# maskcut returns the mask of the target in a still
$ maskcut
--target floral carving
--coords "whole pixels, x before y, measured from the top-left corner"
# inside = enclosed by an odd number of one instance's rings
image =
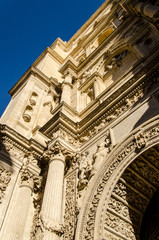
[[[52,232],[54,232],[56,235],[61,236],[63,233],[63,225],[60,223],[55,222],[50,219],[49,219],[41,213],[40,216],[41,221],[43,228],[44,228],[49,231]]]
[[[114,156],[114,158],[111,164],[105,173],[104,173],[102,178],[98,185],[96,186],[96,190],[93,195],[91,202],[86,211],[88,211],[84,213],[87,214],[87,218],[85,224],[83,235],[85,239],[89,240],[93,240],[94,225],[96,213],[96,211],[100,198],[106,183],[113,172],[117,167],[130,153],[135,152],[137,145],[132,139],[127,145],[118,155]],[[127,197],[129,197],[129,202],[131,202],[134,207],[138,209],[139,208],[143,210],[144,210],[147,205],[147,200],[145,199],[141,200],[140,195],[135,193],[121,182],[120,183],[120,184],[116,186],[115,190],[114,188],[114,193],[121,196],[120,197],[125,201],[127,200]],[[158,173],[153,173],[153,178],[151,177],[153,169],[149,172],[150,168],[149,170],[145,172],[145,168],[144,170],[142,165],[142,167],[136,166],[136,164],[143,165],[142,163],[138,161],[139,162],[135,162],[135,166],[131,165],[133,168],[137,168],[142,174],[140,175],[144,176],[145,174],[152,179],[156,176],[155,178],[155,182],[159,183],[158,177]],[[154,136],[158,137],[158,127],[156,123],[155,127],[151,127],[148,131],[147,129],[146,135],[149,142],[152,137],[154,140]],[[127,193],[128,190],[128,195]]]
[[[22,161],[22,160],[24,156],[24,152],[19,149],[16,147],[15,147],[13,143],[8,141],[9,140],[5,139],[3,140],[4,148],[3,146],[4,151],[8,152],[6,153],[13,157]]]
[[[129,187],[125,185],[120,181],[119,181],[115,187],[113,191],[116,195],[120,197],[125,201],[136,209],[140,210],[141,211],[142,209],[143,213],[146,208],[148,202],[147,201],[146,197],[144,198],[140,196],[140,194],[134,191]]]
[[[135,234],[135,232],[133,226],[129,223],[123,220],[119,217],[114,215],[109,212],[107,212],[107,214],[105,218],[105,229],[107,229],[107,226],[111,228],[117,232],[118,233],[119,233],[124,236],[128,239],[136,240],[134,239],[136,239]]]
[[[11,172],[5,169],[1,166],[0,167],[0,203],[2,203],[2,199],[4,198],[6,189],[11,179]]]
[[[113,120],[117,119],[118,116],[122,114],[133,106],[138,100],[142,98],[144,94],[144,90],[143,86],[142,86],[137,89],[137,91],[132,95],[127,97],[120,105],[118,104],[117,108],[112,112],[106,114],[105,118],[100,121],[96,122],[96,124],[93,123],[93,125],[89,131],[87,131],[87,135],[85,135],[81,136],[80,141],[80,143],[83,143],[87,141],[95,135],[100,131],[110,124]]]
[[[137,161],[136,161],[131,164],[131,168],[133,169],[142,176],[147,179],[157,187],[159,186],[159,173],[157,172],[156,171],[153,167],[148,165],[141,156],[139,159],[141,160]]]
[[[66,185],[65,202],[65,207],[64,224],[64,239],[67,240],[67,239],[72,240],[74,239],[74,233],[76,221],[76,171],[73,172],[73,173],[69,175],[66,179]]]
[[[146,146],[146,135],[142,132],[144,131],[140,131],[137,135],[135,135],[136,149],[139,150],[140,150]]]

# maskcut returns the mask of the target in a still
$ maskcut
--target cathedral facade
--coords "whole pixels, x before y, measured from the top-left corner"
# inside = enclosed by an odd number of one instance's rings
[[[101,6],[68,42],[64,42],[59,38],[40,55],[9,92],[12,98],[0,121],[0,227],[0,240],[155,240],[159,239],[159,94],[159,1],[137,0],[107,0]]]

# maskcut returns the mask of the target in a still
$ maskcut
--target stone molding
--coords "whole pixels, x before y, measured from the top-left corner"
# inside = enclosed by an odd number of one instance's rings
[[[96,176],[90,181],[89,186],[80,215],[78,221],[78,225],[76,234],[76,238],[80,240],[85,239],[91,240],[92,239],[97,239],[97,228],[101,229],[100,223],[96,219],[100,220],[99,214],[101,214],[101,208],[105,207],[107,201],[112,191],[117,180],[127,166],[140,154],[159,142],[159,120],[157,116],[142,125],[142,135],[139,129],[135,129],[134,132],[129,135],[122,143],[117,145],[108,157],[107,161],[104,162],[103,165]],[[109,185],[108,181],[111,177],[111,183],[113,182],[109,188],[109,192],[106,188],[107,185]],[[143,135],[146,142],[146,144],[142,144],[140,145],[139,142],[143,143]],[[141,149],[137,146],[142,146]]]

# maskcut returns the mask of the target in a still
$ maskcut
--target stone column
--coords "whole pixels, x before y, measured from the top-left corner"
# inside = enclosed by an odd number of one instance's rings
[[[64,75],[65,80],[64,80],[62,92],[61,98],[61,102],[63,101],[69,105],[69,106],[71,105],[72,85],[72,75],[70,71],[67,71]]]
[[[25,228],[25,226],[28,214],[29,207],[31,199],[31,195],[33,188],[33,181],[32,174],[31,174],[27,171],[23,172],[21,172],[21,183],[17,193],[16,191],[17,196],[15,196],[15,199],[9,211],[9,214],[7,218],[6,216],[6,221],[4,227],[4,229],[2,231],[2,239],[9,240],[22,240]]]
[[[51,240],[58,240],[60,239],[60,235],[62,231],[62,212],[63,192],[63,186],[64,172],[65,158],[61,152],[60,153],[53,155],[50,157],[48,174],[45,188],[43,200],[42,204],[41,213],[40,215],[42,223],[44,227],[44,239]]]

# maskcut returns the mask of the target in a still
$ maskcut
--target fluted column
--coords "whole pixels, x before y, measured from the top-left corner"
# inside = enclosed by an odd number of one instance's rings
[[[47,179],[44,194],[42,205],[41,214],[41,218],[44,228],[44,239],[51,240],[58,240],[60,239],[60,235],[62,231],[62,227],[61,223],[62,219],[62,212],[63,192],[63,187],[64,171],[65,159],[62,153],[59,153],[52,156],[51,157],[49,163],[49,167]]]
[[[31,195],[33,188],[33,179],[31,175],[30,177],[28,171],[27,174],[22,172],[21,175],[22,180],[16,196],[12,206],[9,213],[8,217],[6,219],[6,224],[4,225],[4,229],[2,232],[2,239],[9,240],[22,240],[23,238],[24,231],[28,213],[30,203],[31,199]]]

